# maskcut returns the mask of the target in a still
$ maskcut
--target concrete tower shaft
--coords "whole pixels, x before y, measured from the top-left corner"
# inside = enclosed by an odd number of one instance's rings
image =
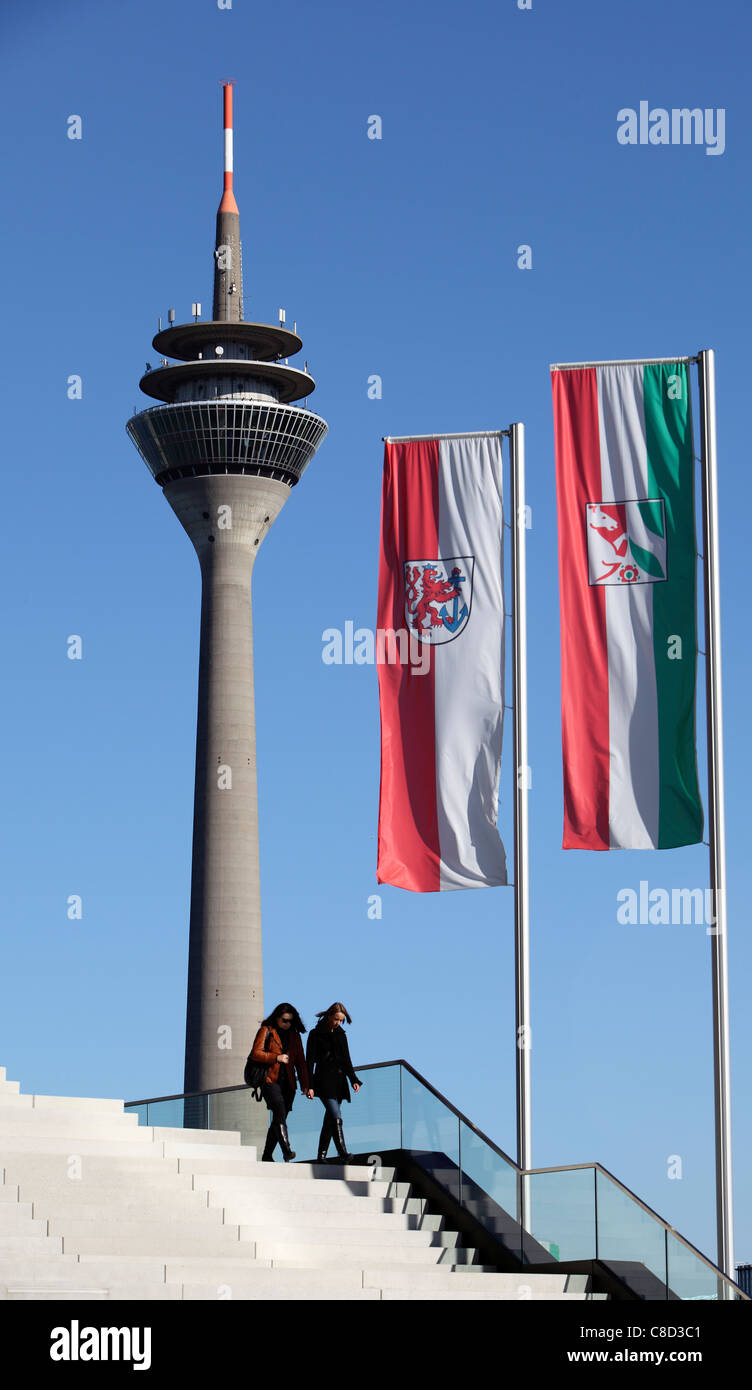
[[[193,542],[201,567],[202,589],[185,1071],[186,1092],[239,1084],[249,1040],[263,1016],[262,949],[251,586],[253,563],[262,540],[290,494],[289,486],[269,478],[215,475],[168,483],[163,493]]]
[[[324,419],[295,403],[316,389],[311,375],[287,361],[303,346],[300,337],[279,326],[243,320],[239,219],[233,188],[232,87],[224,85],[225,160],[224,187],[217,217],[212,321],[174,325],[154,337],[153,348],[176,361],[147,372],[139,385],[160,404],[133,415],[126,429],[194,545],[201,566],[202,586],[189,959],[184,1090],[204,1091],[239,1085],[250,1040],[263,1015],[263,990],[251,591],[251,576],[258,548],[328,430]],[[248,1130],[249,1105],[244,1095],[212,1104],[212,1123]]]

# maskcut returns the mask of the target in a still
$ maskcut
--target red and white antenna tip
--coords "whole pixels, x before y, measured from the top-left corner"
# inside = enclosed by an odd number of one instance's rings
[[[238,210],[233,191],[233,111],[232,94],[233,82],[223,83],[224,125],[224,190],[218,211],[238,213]]]

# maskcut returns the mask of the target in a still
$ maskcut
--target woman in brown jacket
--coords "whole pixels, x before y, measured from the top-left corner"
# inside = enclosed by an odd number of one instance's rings
[[[273,1161],[273,1153],[279,1141],[285,1162],[295,1158],[295,1152],[291,1149],[286,1122],[287,1115],[292,1107],[296,1088],[295,1076],[296,1072],[302,1088],[309,1098],[313,1098],[301,1037],[306,1030],[298,1011],[289,1003],[282,1003],[268,1015],[259,1028],[251,1050],[253,1061],[270,1064],[262,1090],[263,1097],[272,1117],[261,1161]]]

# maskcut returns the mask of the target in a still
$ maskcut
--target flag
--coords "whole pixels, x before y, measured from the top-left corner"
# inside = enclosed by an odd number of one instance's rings
[[[687,363],[630,363],[552,370],[556,454],[561,622],[563,757],[564,769],[564,848],[669,848],[701,841],[704,822],[698,787],[695,727],[696,631],[696,557],[692,432]]]
[[[420,892],[498,885],[507,883],[505,852],[496,827],[503,721],[503,539],[501,442],[498,436],[478,435],[386,443],[383,479],[378,607],[377,658],[381,722],[381,771],[377,881]]]

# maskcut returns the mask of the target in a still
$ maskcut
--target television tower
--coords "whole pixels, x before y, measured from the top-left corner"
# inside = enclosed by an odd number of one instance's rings
[[[140,378],[141,390],[161,403],[135,414],[127,423],[128,433],[194,545],[201,567],[202,591],[184,1090],[190,1092],[242,1084],[243,1064],[264,1011],[263,994],[251,589],[252,568],[260,545],[328,430],[324,419],[295,403],[315,390],[312,376],[286,360],[301,350],[302,340],[284,327],[284,311],[278,326],[244,321],[239,216],[233,190],[232,82],[224,84],[224,188],[216,219],[212,320],[200,322],[200,305],[193,305],[194,321],[177,325],[171,310],[169,326],[154,337],[152,346],[166,361]],[[211,1127],[249,1129],[247,1092],[212,1103],[209,1120]]]

